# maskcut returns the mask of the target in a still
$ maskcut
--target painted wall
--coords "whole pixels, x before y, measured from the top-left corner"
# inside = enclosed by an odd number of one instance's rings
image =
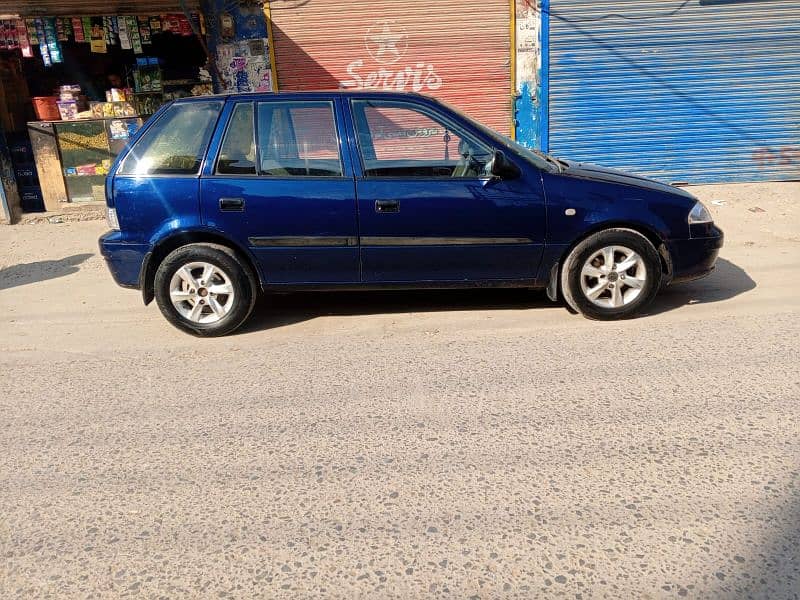
[[[516,46],[515,75],[516,88],[515,111],[515,132],[517,141],[528,147],[546,150],[548,145],[547,134],[548,117],[547,112],[547,53],[548,27],[547,12],[549,8],[549,0],[516,0],[515,29]]]

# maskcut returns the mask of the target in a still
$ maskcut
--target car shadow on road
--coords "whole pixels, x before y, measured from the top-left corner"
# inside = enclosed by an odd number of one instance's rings
[[[485,288],[479,289],[424,290],[325,292],[303,292],[266,296],[259,301],[252,316],[238,332],[245,333],[281,327],[323,316],[345,316],[400,313],[420,313],[454,311],[505,310],[535,309],[557,306],[565,307],[562,300],[557,305],[550,301],[543,290]],[[757,284],[741,268],[724,259],[719,259],[714,273],[704,279],[663,289],[646,314],[655,315],[687,305],[725,300],[755,288]]]
[[[46,260],[9,266],[0,270],[0,290],[2,290],[56,278],[76,273],[79,269],[79,265],[94,255],[90,253],[82,253],[56,260]]]
[[[345,316],[402,313],[421,313],[455,311],[506,310],[535,309],[555,306],[546,296],[543,290],[491,288],[486,289],[414,290],[331,292],[306,292],[281,295],[268,295],[260,300],[251,317],[238,332],[244,333],[280,327],[324,316]]]
[[[647,315],[655,315],[689,305],[711,303],[730,299],[754,289],[758,284],[739,266],[723,258],[719,258],[714,271],[707,277],[699,280],[670,286],[662,290],[647,311]]]

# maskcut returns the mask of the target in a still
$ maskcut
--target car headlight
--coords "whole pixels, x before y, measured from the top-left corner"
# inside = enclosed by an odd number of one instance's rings
[[[116,210],[115,208],[107,207],[106,218],[107,218],[107,222],[110,228],[114,230],[120,230],[120,228]]]
[[[688,216],[688,224],[695,224],[710,223],[714,220],[708,210],[701,201],[697,201],[691,210]]]

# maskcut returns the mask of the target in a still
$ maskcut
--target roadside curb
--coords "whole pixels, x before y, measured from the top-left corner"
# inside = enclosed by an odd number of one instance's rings
[[[53,211],[34,213],[24,213],[13,225],[48,224],[57,224],[71,222],[102,220],[105,219],[105,205],[101,203],[93,204],[90,206],[81,206],[60,211]]]

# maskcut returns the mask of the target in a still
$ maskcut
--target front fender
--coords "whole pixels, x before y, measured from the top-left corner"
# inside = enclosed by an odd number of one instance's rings
[[[644,232],[651,232],[660,241],[688,237],[687,215],[693,201],[682,195],[667,193],[663,191],[630,185],[587,179],[552,173],[542,173],[548,201],[548,244],[569,244],[591,232],[614,226],[628,227]]]

